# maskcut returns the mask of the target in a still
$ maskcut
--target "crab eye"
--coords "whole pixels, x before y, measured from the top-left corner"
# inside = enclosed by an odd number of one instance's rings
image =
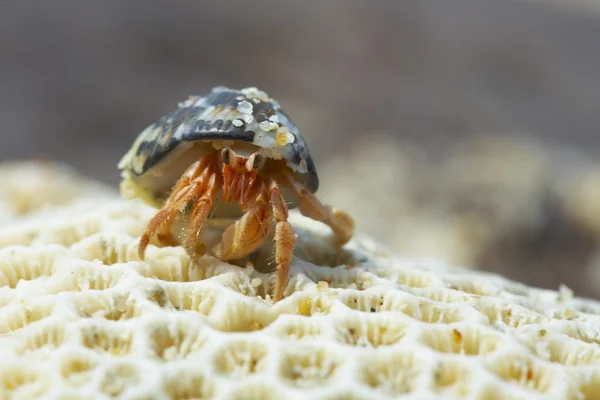
[[[264,157],[261,155],[255,152],[252,167],[254,169],[258,169],[262,165],[264,161]]]
[[[221,157],[223,164],[228,165],[230,162],[230,155],[228,147],[221,150]]]

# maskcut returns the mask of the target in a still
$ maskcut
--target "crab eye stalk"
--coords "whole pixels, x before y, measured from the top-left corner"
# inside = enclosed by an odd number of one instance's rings
[[[223,164],[228,165],[230,162],[230,153],[228,148],[223,148],[221,152],[221,159],[223,163]]]
[[[265,157],[257,153],[256,153],[252,156],[254,156],[252,163],[252,168],[256,170],[257,169],[258,169],[264,164],[265,158]]]

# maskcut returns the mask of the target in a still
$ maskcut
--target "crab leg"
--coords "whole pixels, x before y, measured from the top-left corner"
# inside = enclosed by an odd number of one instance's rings
[[[292,190],[297,194],[300,199],[299,210],[301,214],[308,217],[327,224],[332,230],[334,234],[334,238],[337,245],[341,246],[348,242],[352,236],[354,231],[354,220],[345,211],[333,209],[332,207],[323,205],[311,192],[294,178],[290,172],[283,172],[285,181]]]
[[[275,239],[275,258],[277,265],[275,290],[274,291],[274,301],[276,302],[282,299],[289,279],[289,269],[291,262],[294,245],[296,240],[296,236],[288,220],[288,209],[279,187],[275,180],[272,180],[270,186],[271,203],[273,216],[276,222]]]
[[[217,183],[216,174],[212,173],[204,191],[196,201],[188,223],[187,232],[184,247],[192,259],[196,260],[206,253],[206,248],[203,243],[199,242],[200,236],[204,230],[208,216],[212,209],[217,190]]]
[[[226,228],[222,235],[221,241],[213,248],[213,252],[217,258],[224,260],[235,260],[246,256],[259,248],[263,243],[270,230],[269,222],[270,218],[268,203],[263,185],[260,189],[260,193],[248,211],[238,220]]]
[[[189,186],[193,179],[196,179],[200,173],[204,170],[208,162],[208,158],[203,158],[192,165],[184,174],[181,179],[177,182],[165,204],[172,205],[180,191]],[[169,246],[176,246],[178,243],[171,233],[171,225],[170,223],[175,214],[174,212],[167,220],[158,227],[156,234],[159,242]]]
[[[176,243],[170,232],[170,227],[173,219],[177,213],[182,211],[196,194],[198,187],[203,182],[204,174],[200,174],[207,164],[207,160],[200,160],[193,164],[186,171],[182,177],[176,184],[171,194],[164,205],[154,216],[150,221],[145,232],[141,238],[138,249],[138,256],[142,261],[145,257],[145,251],[153,235],[158,231],[159,239],[163,243]]]

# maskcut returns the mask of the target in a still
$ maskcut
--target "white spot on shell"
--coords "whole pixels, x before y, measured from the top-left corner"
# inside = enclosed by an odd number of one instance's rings
[[[267,121],[262,121],[264,122],[260,122],[259,126],[262,130],[267,132],[271,130],[271,123]]]
[[[276,140],[273,136],[264,132],[259,129],[254,136],[253,143],[263,148],[263,151],[269,149],[273,149],[277,145]],[[270,158],[275,158],[270,154],[264,154]]]
[[[295,136],[293,134],[289,133],[288,132],[286,136],[287,138],[287,143],[294,143],[295,141]]]
[[[240,90],[249,98],[256,98],[264,102],[269,102],[270,100],[268,96],[265,92],[260,90],[255,87],[251,87]]]
[[[191,106],[194,102],[195,98],[194,96],[191,96],[186,100],[178,103],[178,107],[182,108],[186,108]]]
[[[242,114],[252,114],[253,110],[253,105],[249,102],[245,100],[239,102],[237,108]]]
[[[246,114],[242,116],[242,119],[248,124],[252,123],[254,119],[252,115],[250,114]]]
[[[259,124],[260,129],[261,129],[266,132],[272,131],[277,129],[278,127],[278,125],[268,121],[264,121]]]
[[[133,170],[137,171],[141,171],[143,170],[143,166],[147,158],[147,156],[138,156],[133,159],[132,166]]]
[[[241,127],[243,125],[243,121],[239,119],[236,119],[232,121],[233,126],[237,127]]]
[[[196,97],[194,106],[199,107],[207,106],[206,105],[206,98],[204,97]]]
[[[303,173],[308,173],[307,164],[305,160],[301,160],[298,167],[298,172]]]
[[[278,123],[279,121],[279,117],[278,115],[274,115],[270,117],[269,120],[270,121],[274,123]]]
[[[260,99],[256,98],[253,98],[252,100],[255,104],[259,104],[260,103]]]

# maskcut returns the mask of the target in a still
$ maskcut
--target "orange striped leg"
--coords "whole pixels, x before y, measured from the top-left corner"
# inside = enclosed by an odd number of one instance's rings
[[[186,232],[186,238],[184,244],[185,249],[194,261],[205,254],[206,250],[205,245],[201,242],[200,237],[205,228],[207,219],[213,207],[214,200],[217,192],[217,177],[215,173],[211,173],[205,189],[198,199],[195,201]]]
[[[170,196],[163,207],[158,211],[150,221],[140,240],[138,248],[138,256],[142,261],[145,257],[145,251],[153,235],[158,231],[159,239],[163,243],[176,243],[175,238],[171,235],[170,230],[171,225],[174,218],[178,212],[182,212],[195,195],[203,183],[204,177],[202,171],[206,166],[206,162],[202,160],[193,164],[176,184]]]
[[[275,258],[277,265],[275,286],[273,299],[276,302],[282,299],[289,279],[289,270],[292,258],[293,250],[296,240],[296,236],[288,220],[288,209],[285,201],[282,196],[280,189],[276,181],[272,180],[270,184],[270,193],[272,210],[273,216],[276,222],[275,239]]]
[[[333,230],[335,242],[338,246],[342,246],[350,240],[354,233],[354,229],[355,225],[354,221],[350,215],[343,211],[334,209],[332,207],[323,205],[313,194],[293,177],[291,173],[285,172],[284,177],[287,184],[296,194],[300,198],[299,210],[301,214],[312,219],[322,222],[329,226]]]

